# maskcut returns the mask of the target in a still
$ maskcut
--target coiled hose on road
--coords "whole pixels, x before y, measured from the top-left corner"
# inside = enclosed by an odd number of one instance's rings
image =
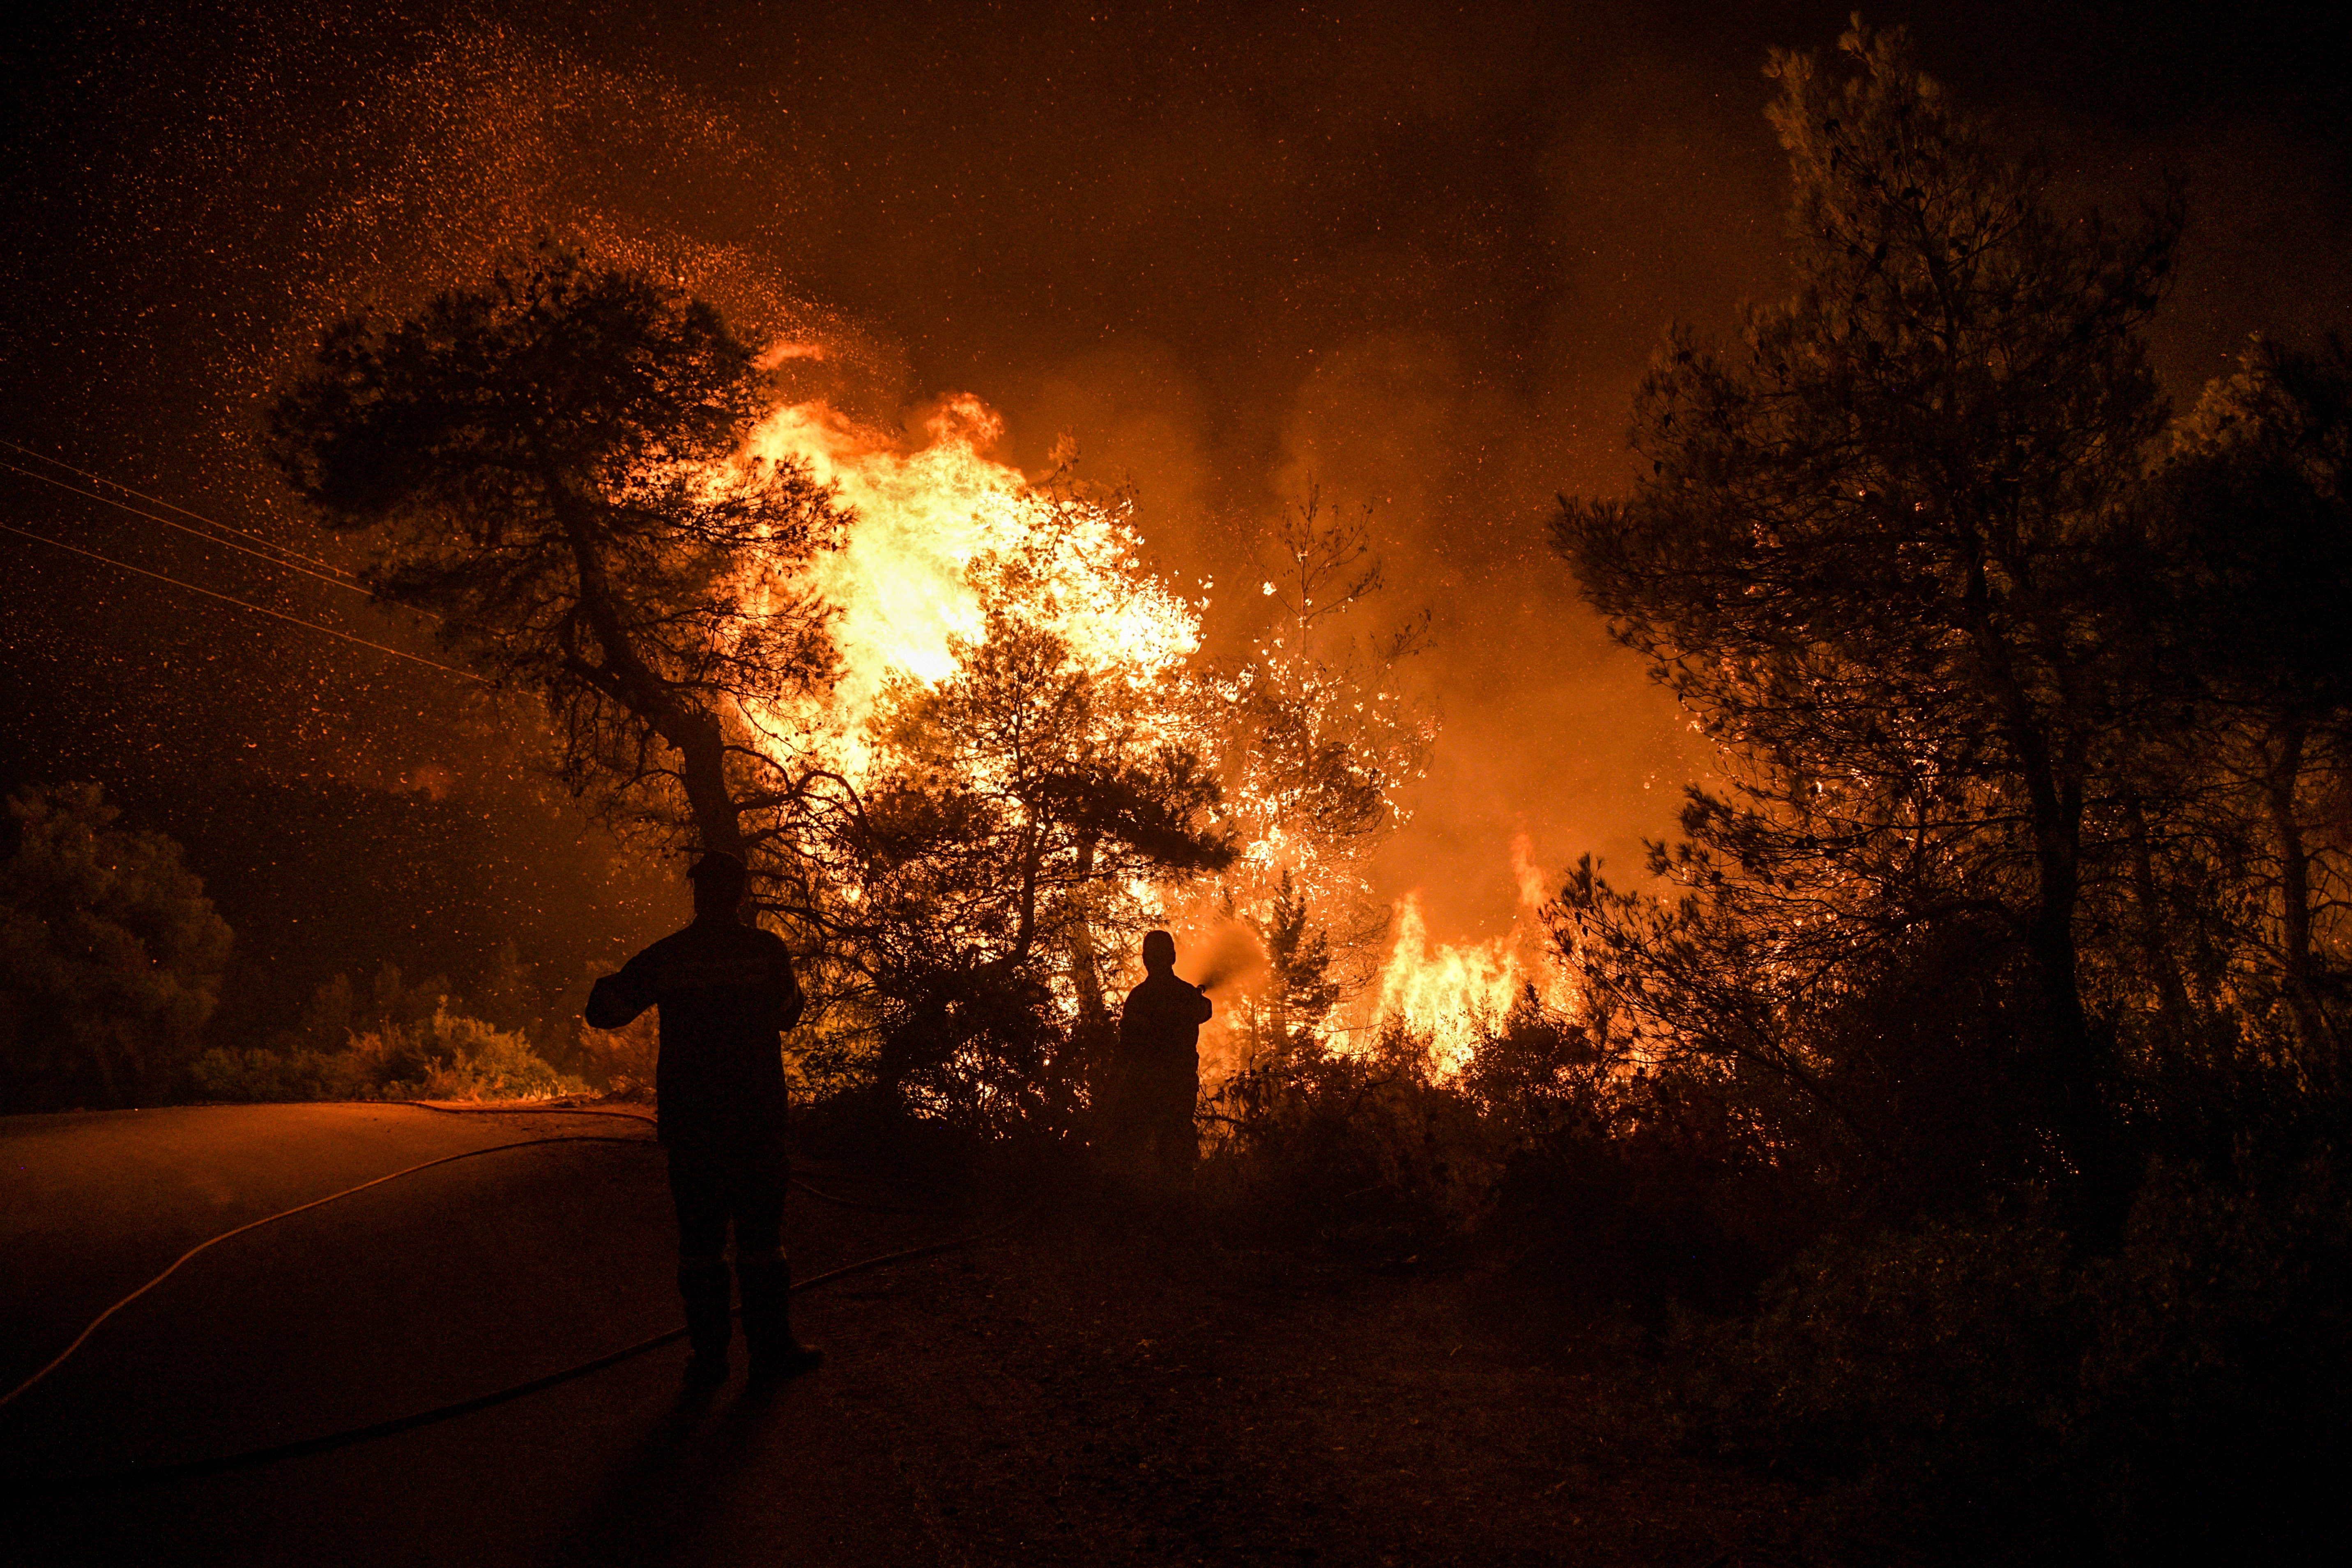
[[[554,1387],[686,1338],[683,1327],[653,1336],[606,1355],[495,1392],[361,1427],[217,1457],[68,1478],[16,1477],[0,1485],[0,1496],[56,1496],[191,1479],[344,1447],[473,1413]],[[584,1133],[521,1140],[432,1159],[235,1227],[190,1247],[165,1268],[98,1314],[58,1354],[0,1397],[0,1408],[14,1402],[64,1363],[110,1318],[154,1289],[198,1254],[247,1232],[427,1169],[492,1153],[559,1142],[596,1142],[658,1147],[654,1140],[635,1136]],[[794,1296],[850,1275],[955,1249],[982,1240],[1024,1217],[1018,1214],[982,1230],[932,1244],[870,1258],[793,1283]],[[394,1102],[444,1114],[559,1114],[620,1117],[656,1125],[655,1117],[634,1111],[566,1107],[450,1107],[418,1101]],[[869,1212],[942,1215],[950,1211],[862,1203],[825,1193],[795,1177],[793,1185],[830,1205]]]

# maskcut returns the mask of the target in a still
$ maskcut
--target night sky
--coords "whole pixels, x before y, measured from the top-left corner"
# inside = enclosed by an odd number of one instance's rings
[[[1066,431],[1094,479],[1132,480],[1152,554],[1172,573],[1240,583],[1282,502],[1313,479],[1342,507],[1370,505],[1392,585],[1376,617],[1432,606],[1437,644],[1416,674],[1446,727],[1409,829],[1383,857],[1389,893],[1425,884],[1439,935],[1490,934],[1511,911],[1510,837],[1524,829],[1549,870],[1591,849],[1626,871],[1705,760],[1632,658],[1611,647],[1542,540],[1554,493],[1619,489],[1631,389],[1670,319],[1727,331],[1739,300],[1780,291],[1784,167],[1763,117],[1769,46],[1832,47],[1845,17],[1839,5],[75,5],[8,25],[5,237],[0,237],[0,437],[331,559],[353,558],[296,518],[255,450],[258,407],[327,319],[367,300],[395,309],[478,273],[498,247],[552,227],[675,277],[721,303],[747,339],[815,335],[839,351],[822,391],[887,428],[950,391],[971,391],[1007,416],[1006,459],[1034,471]],[[509,915],[625,945],[676,912],[547,795],[518,729],[451,678],[0,533],[5,781],[97,776],[212,859],[268,858],[275,800],[402,798],[475,827]],[[2173,171],[2188,180],[2193,225],[2157,348],[2162,374],[2185,398],[2256,330],[2296,341],[2352,320],[2344,39],[2300,31],[2284,6],[2000,5],[1885,6],[1872,21],[1915,20],[1928,68],[2021,140],[2045,142],[2065,196],[2126,211]],[[0,520],[430,656],[429,639],[349,595],[0,469]],[[1263,607],[1229,594],[1211,612],[1216,647],[1242,647]],[[465,896],[420,878],[419,920],[455,919]]]

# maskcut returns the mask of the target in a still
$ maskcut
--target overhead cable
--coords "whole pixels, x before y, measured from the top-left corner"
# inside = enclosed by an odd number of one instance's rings
[[[235,540],[218,536],[37,472],[0,458],[0,467],[43,483],[187,534],[207,543],[223,546],[257,558],[277,567],[309,576],[346,591],[370,595],[370,590],[359,582],[316,570]]]
[[[0,438],[0,446],[100,485],[115,489],[152,505],[165,508],[225,532],[236,533],[255,541],[281,554],[306,563],[326,572],[351,578],[353,574],[326,560],[279,545],[255,531],[222,522],[161,498],[154,497],[121,482],[77,467],[8,439]]]
[[[132,574],[160,581],[273,618],[486,686],[495,684],[476,673],[423,658],[386,645],[318,624],[155,571],[124,563],[93,551],[1,521],[0,529],[70,552]]]

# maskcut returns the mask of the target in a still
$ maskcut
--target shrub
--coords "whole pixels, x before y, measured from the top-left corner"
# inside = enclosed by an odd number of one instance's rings
[[[481,1020],[450,1013],[445,1006],[412,1025],[388,1021],[350,1037],[343,1050],[325,1051],[299,1046],[284,1051],[212,1049],[193,1063],[190,1080],[199,1099],[236,1101],[410,1099],[516,1100],[541,1099],[587,1090],[583,1081],[560,1073],[537,1055],[521,1034],[499,1030]]]
[[[627,1100],[650,1100],[654,1095],[658,1052],[657,1014],[649,1011],[622,1027],[609,1030],[593,1028],[583,1023],[578,1024],[572,1060],[583,1068],[588,1078],[600,1083],[607,1094]]]
[[[350,1049],[388,1098],[464,1099],[529,1099],[586,1091],[584,1081],[562,1075],[537,1056],[521,1035],[499,1031],[486,1022],[437,1008],[431,1017],[405,1026],[392,1023],[352,1037]]]
[[[171,1083],[195,1052],[201,1029],[213,1010],[233,937],[169,837],[121,827],[97,784],[26,788],[5,802],[14,848],[0,864],[0,1110],[121,1105],[150,1098]]]
[[[2182,1165],[2154,1170],[2136,1203],[2119,1255],[2104,1268],[2075,1421],[2084,1481],[2108,1539],[2125,1560],[2297,1561],[2306,1543],[2330,1538],[2352,1466],[2352,1419],[2343,1402],[2352,1380],[2352,1201],[2326,1149],[2279,1169],[2257,1170],[2243,1159],[2226,1180]]]
[[[2306,1543],[2329,1538],[2352,1436],[2341,1396],[2352,1368],[2352,1208],[2326,1155],[2278,1172],[2158,1167],[2142,1188],[2119,1246],[2089,1258],[2040,1213],[1922,1225],[1819,1245],[1774,1279],[1752,1318],[1681,1330],[1675,1358],[1685,1420],[1709,1447],[1830,1479],[1824,1520],[1847,1536],[1935,1541],[1962,1560],[2152,1563],[2303,1560]]]
[[[298,1048],[283,1052],[257,1047],[244,1050],[217,1047],[204,1052],[189,1068],[193,1097],[200,1100],[239,1102],[283,1102],[380,1099],[379,1087],[369,1079],[359,1058],[350,1053]]]
[[[1321,1047],[1298,1050],[1281,1062],[1236,1073],[1211,1098],[1209,1120],[1217,1130],[1203,1176],[1210,1191],[1255,1227],[1288,1226],[1318,1242],[1392,1253],[1417,1253],[1467,1235],[1476,1224],[1492,1187],[1493,1163],[1475,1103],[1435,1075],[1426,1041],[1391,1024],[1363,1055],[1340,1055]]]
[[[1815,1247],[1775,1279],[1752,1319],[1683,1334],[1687,1412],[1709,1445],[1737,1455],[1819,1472],[1843,1483],[1832,1510],[1850,1527],[1931,1531],[1975,1551],[2000,1544],[1985,1535],[2048,1539],[2062,1521],[2063,1449],[2088,1314],[2084,1277],[2069,1259],[2065,1237],[2031,1216],[1964,1226],[1941,1222]]]

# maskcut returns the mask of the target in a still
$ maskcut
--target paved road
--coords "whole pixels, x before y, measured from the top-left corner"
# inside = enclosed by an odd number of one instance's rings
[[[850,1278],[802,1298],[797,1314],[828,1365],[762,1402],[733,1387],[703,1408],[677,1405],[678,1345],[492,1409],[366,1444],[217,1476],[93,1495],[0,1499],[0,1568],[51,1564],[950,1564],[1139,1568],[1408,1563],[1439,1568],[1798,1560],[1794,1493],[1674,1452],[1635,1359],[1533,1352],[1522,1309],[1540,1301],[1471,1278],[1374,1276],[1311,1257],[1224,1244],[1197,1213],[1126,1209],[1071,1192],[972,1248]],[[105,1327],[58,1375],[0,1414],[0,1483],[220,1454],[387,1419],[571,1366],[674,1325],[670,1225],[656,1148],[563,1142],[483,1155],[401,1179],[215,1247]],[[459,1120],[388,1107],[203,1108],[129,1115],[0,1120],[0,1341],[8,1366],[37,1364],[97,1310],[205,1235],[425,1158],[555,1130],[554,1118]],[[795,1199],[787,1220],[796,1261],[808,1273],[952,1235],[941,1218],[863,1214]]]
[[[0,1415],[0,1464],[13,1479],[173,1462],[360,1426],[517,1383],[674,1327],[673,1258],[659,1151],[615,1143],[565,1142],[485,1155],[422,1172],[214,1247],[110,1323],[64,1367]],[[835,1352],[827,1370],[762,1400],[731,1388],[705,1407],[681,1407],[675,1394],[683,1350],[672,1346],[522,1401],[362,1446],[211,1478],[7,1505],[10,1563],[923,1563],[940,1557],[889,1434],[866,1418],[873,1302],[816,1293],[802,1306],[803,1331]],[[558,1131],[631,1132],[635,1124],[533,1117],[449,1118],[393,1106],[207,1107],[0,1121],[0,1374],[10,1387],[109,1303],[204,1237],[422,1160]],[[948,1234],[941,1220],[852,1214],[796,1200],[790,1223],[797,1263],[806,1273]]]

